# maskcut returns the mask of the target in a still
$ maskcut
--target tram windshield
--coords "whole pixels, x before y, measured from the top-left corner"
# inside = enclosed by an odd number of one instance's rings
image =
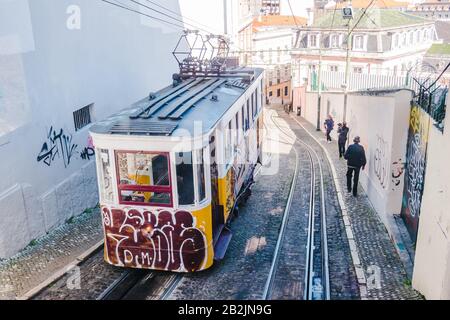
[[[117,152],[116,157],[118,176],[118,186],[121,203],[138,203],[154,205],[172,205],[168,154],[160,153],[136,152]]]

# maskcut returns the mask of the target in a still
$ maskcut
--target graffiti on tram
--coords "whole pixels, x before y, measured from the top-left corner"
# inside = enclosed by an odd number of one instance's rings
[[[161,209],[156,210],[132,209],[116,209],[103,207],[102,211],[104,231],[106,236],[106,258],[111,264],[122,267],[149,268],[161,270],[185,272],[192,272],[203,269],[207,259],[207,245],[205,235],[200,229],[196,228],[195,219],[190,212]]]

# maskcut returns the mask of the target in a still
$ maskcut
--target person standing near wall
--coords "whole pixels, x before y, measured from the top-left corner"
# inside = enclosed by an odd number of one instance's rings
[[[353,192],[353,196],[357,197],[357,189],[359,180],[359,176],[361,168],[364,170],[367,162],[366,159],[365,152],[364,148],[360,144],[360,137],[356,136],[354,139],[354,144],[349,146],[349,147],[345,153],[344,157],[347,161],[348,166],[347,177],[347,186],[348,192]],[[352,176],[353,178],[353,190],[352,187]]]
[[[332,140],[330,135],[332,130],[334,129],[334,121],[331,115],[328,115],[328,118],[325,120],[324,125],[326,133],[326,137],[329,144]]]
[[[341,123],[338,124],[338,128],[337,132],[339,136],[338,137],[339,158],[341,158],[344,156],[345,152],[345,148],[348,136],[349,129],[347,126],[346,122]]]

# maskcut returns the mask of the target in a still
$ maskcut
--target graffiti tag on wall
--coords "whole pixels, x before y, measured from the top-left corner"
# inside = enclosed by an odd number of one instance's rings
[[[78,154],[81,159],[86,160],[91,160],[95,154],[94,148],[92,144],[92,140],[89,140],[88,145],[82,150],[78,152],[78,145],[73,142],[73,135],[65,133],[62,128],[58,131],[51,127],[47,136],[47,140],[43,144],[37,158],[37,162],[42,162],[48,166],[52,164],[55,159],[61,159],[66,168],[69,166],[74,156]]]
[[[430,117],[420,107],[414,106],[411,111],[410,122],[407,145],[406,163],[406,167],[404,171],[405,177],[405,182],[402,205],[401,215],[405,222],[408,230],[413,240],[417,238],[418,225],[423,192],[426,166],[426,157],[428,137],[428,132]]]
[[[106,237],[105,241],[106,251],[106,257],[109,263],[117,266],[141,268],[148,268],[171,271],[190,272],[201,270],[206,266],[207,248],[206,238],[202,231],[196,227],[196,221],[190,212],[184,211],[159,210],[131,209],[117,209],[102,207],[103,225]]]
[[[381,185],[384,189],[388,186],[389,180],[388,176],[389,170],[389,161],[388,156],[389,148],[388,141],[387,143],[381,135],[377,135],[377,142],[374,157],[374,170],[377,177]]]
[[[397,160],[399,161],[394,161],[392,164],[391,175],[393,188],[392,189],[394,192],[396,188],[397,187],[401,184],[401,180],[404,173],[405,168],[405,164],[403,163],[402,159]]]

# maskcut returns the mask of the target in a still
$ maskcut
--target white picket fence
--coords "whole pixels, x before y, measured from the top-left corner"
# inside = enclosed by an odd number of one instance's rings
[[[411,89],[417,92],[419,86],[416,81],[414,81],[412,75],[404,76],[384,75],[357,73],[350,73],[348,91],[358,91],[372,89],[380,90],[384,89],[403,88]],[[343,90],[343,85],[345,82],[345,72],[322,71],[321,74],[320,81],[322,85],[322,89],[326,91],[339,90]],[[317,73],[311,72],[309,76],[309,88],[312,92],[317,90]]]

